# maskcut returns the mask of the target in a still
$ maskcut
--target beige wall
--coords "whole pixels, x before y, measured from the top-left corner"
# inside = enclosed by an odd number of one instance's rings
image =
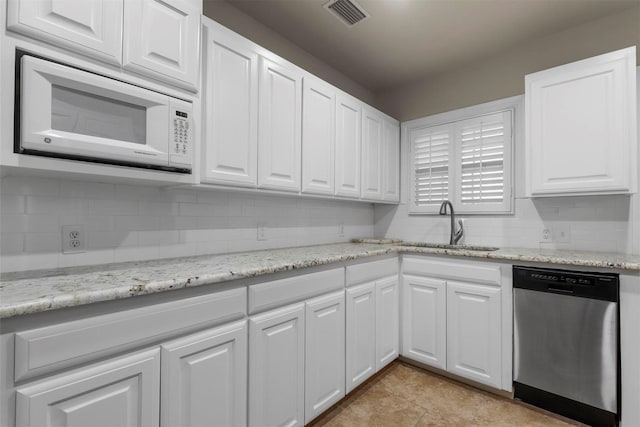
[[[359,84],[283,37],[263,24],[244,13],[225,1],[215,0],[204,0],[204,15],[225,26],[275,53],[350,94],[369,104],[374,104],[374,94]]]
[[[533,72],[636,44],[640,50],[640,5],[621,13],[602,18],[526,43],[494,56],[448,72],[428,77],[416,83],[377,93],[374,104],[387,113],[401,121],[405,121],[463,107],[524,93],[524,76]]]

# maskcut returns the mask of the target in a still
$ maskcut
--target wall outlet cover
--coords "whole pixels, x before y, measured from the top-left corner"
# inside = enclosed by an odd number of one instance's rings
[[[85,247],[85,240],[84,225],[62,225],[62,253],[64,254],[81,253],[86,252]]]

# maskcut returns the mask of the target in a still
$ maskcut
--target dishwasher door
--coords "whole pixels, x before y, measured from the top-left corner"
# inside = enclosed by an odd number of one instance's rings
[[[614,413],[618,413],[617,390],[618,352],[618,311],[616,302],[516,288],[514,292],[514,381]]]

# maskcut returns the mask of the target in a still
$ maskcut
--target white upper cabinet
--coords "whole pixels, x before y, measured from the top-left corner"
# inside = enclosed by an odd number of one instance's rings
[[[361,195],[362,199],[373,200],[382,200],[382,163],[381,159],[383,134],[383,117],[380,113],[373,109],[365,106],[362,111],[362,186]]]
[[[255,187],[257,183],[258,87],[258,54],[253,44],[212,21],[207,19],[202,21],[207,32],[206,41],[206,99],[203,120],[205,124],[205,137],[202,144],[204,165],[201,178],[203,182]]]
[[[336,89],[323,81],[309,75],[305,75],[304,80],[303,111],[303,141],[302,192],[309,193],[334,195],[334,130]]]
[[[335,194],[339,196],[358,198],[360,197],[360,192],[361,148],[361,119],[362,103],[356,99],[345,94],[339,93],[336,98],[335,141]]]
[[[202,3],[197,1],[189,0],[126,0],[124,6],[124,45],[123,60],[124,68],[193,90],[197,88],[199,66],[200,22]]]
[[[299,192],[300,188],[301,148],[302,73],[298,68],[288,64],[282,64],[274,62],[262,56],[260,60],[259,103],[258,151],[258,187],[265,188]]]
[[[631,47],[525,76],[526,106],[526,141],[527,195],[534,196],[572,195],[619,193],[632,193],[636,191],[637,173],[637,162],[636,63],[636,47]]]
[[[382,198],[386,201],[399,202],[400,172],[399,173],[400,157],[400,130],[399,123],[395,120],[385,117],[383,121],[382,158]]]
[[[93,57],[112,64],[120,65],[122,61],[122,42],[123,0],[89,0],[77,1],[43,0],[39,1],[29,0],[9,0],[7,5],[8,9],[7,24],[8,29]]]

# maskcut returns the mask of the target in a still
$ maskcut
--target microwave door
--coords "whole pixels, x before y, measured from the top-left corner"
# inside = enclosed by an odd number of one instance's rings
[[[22,60],[21,114],[21,149],[90,159],[107,160],[148,165],[166,166],[168,162],[169,125],[167,119],[169,114],[168,97],[151,91],[76,69],[30,57],[24,56]]]

